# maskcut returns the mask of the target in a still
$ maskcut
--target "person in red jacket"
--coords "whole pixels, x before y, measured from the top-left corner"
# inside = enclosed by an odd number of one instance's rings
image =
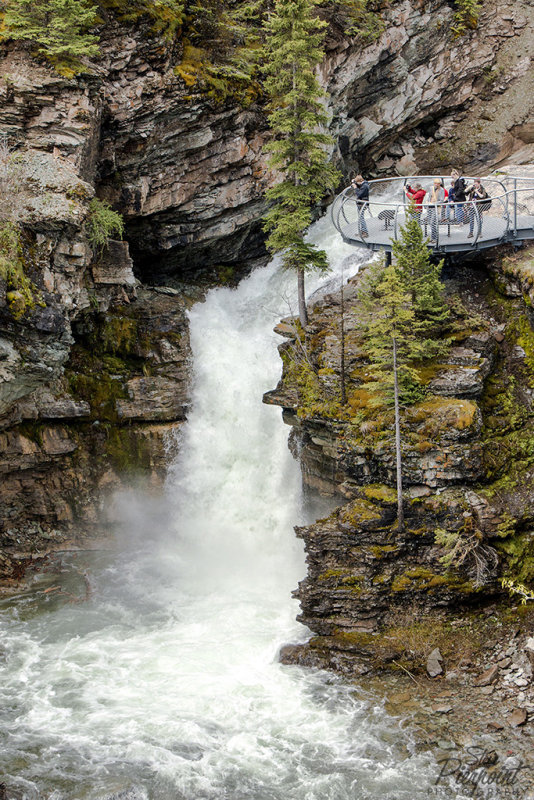
[[[426,195],[426,191],[422,187],[421,183],[415,183],[413,187],[406,185],[405,189],[406,195],[410,201],[414,203],[416,212],[421,213],[422,209],[422,204],[424,199]]]

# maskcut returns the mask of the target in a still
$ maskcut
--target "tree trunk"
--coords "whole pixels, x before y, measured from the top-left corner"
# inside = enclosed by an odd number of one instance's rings
[[[397,360],[397,349],[396,338],[393,336],[393,360],[394,382],[394,398],[395,420],[395,438],[396,460],[397,498],[397,527],[398,531],[402,531],[404,527],[404,515],[402,491],[402,459],[401,448],[400,425],[399,400]]]
[[[308,323],[308,318],[305,295],[305,274],[303,268],[298,268],[297,272],[298,280],[298,299],[299,319],[302,327],[305,328]]]
[[[345,337],[344,314],[344,286],[343,282],[344,278],[342,271],[341,282],[340,305],[340,344],[341,348],[340,365],[341,396],[340,401],[342,406],[345,406],[347,402],[346,391],[345,368]]]

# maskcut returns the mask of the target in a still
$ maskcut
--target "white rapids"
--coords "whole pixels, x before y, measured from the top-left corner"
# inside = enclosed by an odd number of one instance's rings
[[[194,368],[192,409],[179,437],[179,455],[172,465],[167,484],[168,501],[154,504],[140,492],[122,498],[123,529],[118,552],[94,555],[89,566],[93,593],[88,602],[75,604],[37,592],[46,577],[38,578],[34,589],[2,604],[0,652],[0,773],[15,797],[30,800],[94,800],[113,797],[122,800],[409,800],[461,797],[451,786],[434,785],[439,769],[429,754],[414,754],[408,737],[374,699],[357,699],[351,687],[332,675],[279,665],[276,655],[281,644],[304,640],[308,632],[294,621],[299,608],[290,593],[305,573],[303,551],[291,528],[303,520],[299,467],[289,452],[279,409],[261,404],[262,393],[276,385],[281,368],[273,326],[294,301],[294,278],[274,262],[245,279],[236,290],[217,288],[190,312]],[[362,256],[341,242],[328,220],[322,219],[311,234],[329,253],[334,276],[353,274]],[[308,287],[315,290],[325,279],[315,278]]]

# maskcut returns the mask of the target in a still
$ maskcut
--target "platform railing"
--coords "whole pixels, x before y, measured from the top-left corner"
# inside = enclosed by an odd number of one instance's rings
[[[405,186],[417,182],[423,185],[427,182],[433,184],[436,176],[417,176],[417,180],[401,177],[369,181],[370,189],[370,199],[363,202],[357,200],[352,187],[347,187],[334,201],[331,212],[334,225],[346,240],[374,248],[385,247],[390,249],[392,240],[398,240],[402,225],[411,213],[420,222],[429,245],[436,249],[464,249],[478,245],[487,246],[519,236],[531,230],[534,239],[534,186],[525,185],[529,181],[519,178],[483,178],[483,185],[490,197],[479,201],[447,202],[435,204],[424,202],[421,208],[410,209],[406,201]],[[446,187],[450,179],[441,178]],[[402,190],[402,201],[396,199]],[[473,179],[466,177],[466,183],[470,184]],[[456,229],[451,237],[451,228]],[[469,226],[465,232],[463,226]]]

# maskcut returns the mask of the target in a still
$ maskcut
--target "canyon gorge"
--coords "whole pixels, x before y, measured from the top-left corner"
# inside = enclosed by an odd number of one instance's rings
[[[145,13],[128,17],[112,2],[100,4],[100,54],[78,75],[61,74],[22,43],[0,42],[0,212],[21,226],[20,256],[35,291],[23,309],[0,269],[0,580],[6,592],[23,598],[3,630],[6,652],[16,665],[5,680],[6,704],[28,742],[24,756],[14,736],[6,753],[8,800],[23,798],[305,798],[367,798],[468,797],[447,785],[435,787],[436,763],[402,734],[391,743],[387,722],[367,694],[355,696],[344,680],[402,670],[425,673],[429,648],[449,665],[486,666],[485,639],[505,663],[503,640],[510,637],[527,729],[534,714],[532,658],[522,645],[532,633],[532,612],[502,587],[503,576],[532,587],[534,578],[534,248],[503,246],[446,264],[442,276],[451,315],[452,350],[424,373],[429,398],[404,410],[405,532],[395,534],[394,451],[389,417],[366,412],[365,351],[359,316],[359,289],[374,258],[341,241],[325,214],[333,195],[316,208],[310,236],[329,256],[332,273],[309,278],[310,322],[303,333],[294,322],[293,280],[265,250],[265,191],[277,181],[264,149],[270,138],[265,97],[256,82],[203,70],[189,43],[159,34]],[[534,176],[534,7],[531,2],[483,2],[477,25],[454,36],[455,3],[395,0],[372,7],[382,26],[374,38],[350,35],[340,3],[327,3],[318,11],[328,23],[320,75],[341,189],[356,172],[375,177],[465,173]],[[124,233],[98,248],[90,240],[91,203],[96,197],[124,217]],[[435,530],[471,537],[475,556],[447,565]],[[341,286],[343,290],[348,408],[338,407]],[[50,770],[26,752],[43,753],[43,728],[63,763]],[[54,646],[64,653],[63,671],[77,686],[77,701],[54,668]],[[517,690],[504,683],[499,702],[518,705]],[[39,615],[25,593],[33,580],[41,594]],[[46,635],[41,627],[50,602],[59,616]],[[364,742],[353,744],[354,725],[370,726]],[[134,668],[139,695],[120,680]],[[236,725],[225,702],[235,692]],[[32,712],[25,672],[38,700]],[[266,709],[289,704],[279,719]],[[154,652],[166,653],[155,669],[149,658]],[[157,728],[165,729],[162,762]],[[176,679],[174,669],[183,659],[185,673]],[[85,618],[83,597],[95,604]],[[168,689],[177,680],[181,698]]]

